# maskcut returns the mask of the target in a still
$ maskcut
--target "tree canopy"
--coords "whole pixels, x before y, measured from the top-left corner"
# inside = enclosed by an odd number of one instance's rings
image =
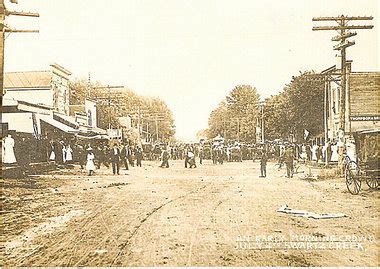
[[[221,135],[228,139],[233,139],[237,140],[250,141],[254,140],[255,134],[256,120],[258,109],[259,96],[256,89],[249,85],[239,85],[233,88],[226,97],[226,100],[221,102],[216,109],[211,112],[208,123],[209,123],[208,136],[210,138],[214,137],[220,134]]]
[[[284,89],[278,94],[270,97],[265,100],[264,111],[264,130],[266,139],[272,140],[281,138],[289,141],[292,137],[299,141],[303,141],[303,133],[306,128],[312,135],[317,136],[323,132],[323,112],[324,84],[319,81],[311,80],[309,77],[315,73],[310,71],[301,73],[297,76],[293,76],[289,84],[285,85]],[[256,134],[256,127],[261,117],[261,113],[259,110],[259,103],[260,97],[255,88],[249,85],[238,85],[226,95],[226,100],[221,102],[210,114],[208,122],[207,136],[211,139],[219,134],[226,138],[248,142],[255,142]]]
[[[291,134],[297,141],[302,141],[305,128],[314,136],[320,135],[323,131],[323,120],[324,88],[324,84],[319,81],[310,80],[310,76],[314,72],[305,72],[300,74],[297,76],[293,76],[291,82],[285,86],[283,91],[277,95],[268,98],[265,107],[266,135],[269,139],[282,138],[289,139]]]
[[[144,137],[148,137],[154,140],[158,139],[161,141],[168,141],[172,139],[175,133],[173,114],[165,102],[161,99],[157,97],[149,97],[139,95],[127,88],[119,89],[108,89],[102,86],[101,82],[91,83],[91,98],[97,100],[98,116],[98,124],[100,128],[107,129],[110,123],[113,128],[120,128],[119,117],[124,117],[128,115],[132,117],[134,128],[140,123],[140,129]],[[84,105],[85,99],[87,95],[87,81],[84,79],[76,79],[70,83],[70,105]]]

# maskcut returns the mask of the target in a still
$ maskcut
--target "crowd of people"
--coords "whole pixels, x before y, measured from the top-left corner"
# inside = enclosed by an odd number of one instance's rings
[[[195,168],[196,164],[195,157],[199,158],[199,164],[202,164],[204,159],[212,160],[212,164],[223,164],[224,161],[230,162],[237,161],[241,161],[244,159],[259,160],[260,164],[260,177],[266,177],[266,168],[268,160],[276,161],[279,169],[286,166],[286,176],[292,178],[295,172],[295,163],[305,163],[318,165],[322,163],[327,165],[338,161],[338,149],[336,144],[328,143],[324,146],[317,144],[299,144],[287,142],[273,142],[261,143],[254,145],[245,146],[235,141],[219,141],[215,142],[183,145],[166,146],[154,149],[161,152],[160,157],[162,161],[160,167],[169,168],[169,160],[185,159],[185,167]]]
[[[270,143],[262,144],[258,147],[259,151],[257,158],[260,159],[261,173],[261,177],[266,177],[266,167],[268,158],[277,160],[279,170],[285,163],[286,169],[286,176],[292,179],[294,172],[294,163],[297,162],[319,165],[317,164],[323,164],[327,166],[332,163],[338,163],[338,148],[336,144],[328,142],[323,146],[320,144],[309,145],[311,144],[300,144],[285,142],[280,143]]]
[[[184,160],[184,168],[197,168],[196,157],[201,165],[205,159],[211,160],[214,165],[225,162],[242,161],[243,159],[260,160],[261,176],[266,178],[266,168],[268,160],[276,160],[280,169],[285,164],[288,178],[294,175],[294,162],[325,163],[338,162],[338,152],[336,144],[328,143],[324,146],[316,144],[300,144],[275,141],[264,143],[246,145],[235,141],[214,141],[189,144],[182,143],[178,144],[159,144],[145,147],[128,142],[103,140],[79,140],[75,138],[67,139],[48,139],[44,137],[34,144],[28,137],[16,137],[16,141],[10,134],[3,139],[3,163],[7,165],[17,164],[25,169],[32,162],[53,162],[59,165],[68,165],[76,163],[80,165],[81,169],[86,169],[89,175],[93,175],[96,169],[100,169],[102,165],[108,168],[112,167],[113,175],[120,174],[120,166],[124,166],[127,171],[132,166],[142,167],[142,159],[149,160],[153,159],[161,161],[160,168],[170,168],[170,160]]]
[[[80,149],[79,154],[83,151],[86,150],[86,156],[79,157],[80,161],[79,162],[82,169],[85,161],[87,162],[85,166],[89,176],[93,175],[96,169],[100,169],[102,164],[107,168],[112,167],[112,171],[113,175],[120,175],[120,166],[123,165],[125,170],[129,170],[130,166],[142,167],[143,153],[142,148],[139,146],[134,147],[125,142],[125,144],[119,143],[113,143],[112,146],[108,146],[107,143],[98,143],[92,148],[90,144],[86,149],[83,146],[79,145]]]
[[[141,167],[142,163],[143,155],[141,147],[137,146],[136,148],[131,146],[128,144],[120,144],[114,143],[112,147],[109,147],[103,143],[101,143],[94,148],[89,145],[87,149],[86,164],[86,168],[89,176],[93,175],[96,169],[100,169],[102,164],[107,168],[112,167],[112,172],[115,176],[120,174],[120,164],[124,165],[125,169],[129,171],[129,166],[135,166],[135,160],[137,167]],[[82,156],[81,168],[83,169],[83,163],[84,159]]]
[[[87,169],[89,175],[93,175],[95,170],[100,168],[102,164],[108,168],[112,166],[113,174],[120,174],[120,164],[124,165],[126,170],[131,166],[142,166],[143,152],[141,146],[134,146],[127,143],[123,144],[115,141],[103,140],[80,140],[72,137],[70,138],[49,139],[45,136],[38,139],[26,136],[22,136],[17,134],[9,134],[2,139],[2,163],[6,166],[18,166],[23,170],[27,170],[29,165],[32,163],[53,162],[59,166],[70,165],[76,163],[80,165],[81,169]]]

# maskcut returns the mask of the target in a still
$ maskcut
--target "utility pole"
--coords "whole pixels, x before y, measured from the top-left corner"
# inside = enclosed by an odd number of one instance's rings
[[[349,127],[347,131],[345,127],[346,115],[349,117],[350,110],[349,99],[349,90],[346,84],[347,84],[346,49],[347,48],[355,44],[355,41],[349,41],[348,38],[358,35],[356,32],[351,32],[348,30],[363,29],[372,29],[374,25],[348,25],[348,21],[366,21],[374,19],[372,16],[359,16],[355,17],[342,15],[337,17],[316,17],[311,20],[316,21],[332,21],[337,23],[339,25],[329,26],[315,26],[311,29],[314,31],[337,31],[338,35],[333,37],[331,41],[335,41],[340,42],[332,48],[335,50],[339,50],[341,57],[341,90],[340,101],[341,105],[340,110],[340,128],[344,135],[346,131],[351,132]]]
[[[90,71],[88,74],[87,89],[87,98],[90,98],[91,96],[91,82]]]
[[[0,48],[0,58],[1,56],[0,63],[0,85],[2,92],[2,97],[5,92],[4,91],[3,83],[4,77],[4,36],[4,27],[5,11],[4,0],[0,0],[0,29],[1,33]]]
[[[145,138],[146,142],[149,142],[149,121],[147,121],[146,124],[146,140]]]
[[[223,138],[226,139],[227,139],[226,136],[226,122],[224,118],[223,121]]]
[[[240,121],[238,117],[237,119],[237,139],[239,143],[240,141]]]
[[[4,4],[4,0],[0,0],[0,30],[1,34],[0,41],[0,58],[1,56],[0,63],[0,85],[2,92],[2,96],[4,93],[4,87],[3,83],[4,79],[4,57],[5,37],[5,33],[37,33],[40,31],[36,30],[21,30],[13,29],[4,23],[5,19],[6,16],[10,16],[11,15],[16,16],[39,17],[38,13],[27,12],[17,11],[11,11],[6,9]],[[10,0],[11,3],[17,4],[17,0]]]
[[[109,123],[109,129],[111,129],[111,106],[113,103],[111,102],[113,98],[111,95],[111,89],[124,88],[124,86],[113,86],[107,85],[109,86],[102,86],[92,87],[92,89],[107,89],[108,91],[108,97],[98,97],[95,99],[106,100],[107,102],[107,104],[109,108],[109,115],[108,119]]]
[[[166,121],[168,120],[168,116],[166,113],[162,113],[158,112],[154,113],[147,111],[141,110],[139,106],[137,111],[130,111],[129,115],[133,115],[136,120],[137,118],[138,127],[136,128],[140,129],[138,125],[141,125],[140,121],[143,120],[147,122],[147,126],[149,126],[148,124],[149,120],[155,124],[155,133],[150,134],[153,138],[155,136],[157,142],[159,139],[159,124],[157,124],[161,121]],[[147,134],[149,131],[149,129],[147,129]],[[163,139],[163,137],[160,138]]]
[[[261,121],[262,125],[261,123],[262,127],[261,125],[262,133],[261,131],[262,135],[262,143],[266,142],[265,141],[264,132],[264,105],[261,106],[262,110],[261,108],[262,112],[261,110],[262,114],[261,112],[262,116],[261,114],[262,118]]]
[[[156,141],[159,141],[159,124],[157,124],[161,121],[166,121],[165,116],[166,115],[162,114],[157,113],[159,114],[154,114],[149,116],[145,118],[148,121],[154,121],[155,127],[155,131]],[[164,137],[160,138],[163,139],[163,138]]]
[[[158,121],[156,118],[155,122],[156,132],[156,140],[158,143],[159,138],[158,125]]]
[[[373,20],[373,16],[357,16],[357,17],[341,15],[337,17],[318,17],[311,19],[314,21],[329,21],[334,22],[338,25],[330,26],[315,26],[311,29],[314,31],[337,31],[338,35],[333,37],[331,41],[340,42],[332,48],[335,50],[339,50],[341,58],[340,77],[341,84],[340,99],[340,108],[339,115],[340,129],[339,138],[341,141],[341,145],[339,148],[339,162],[340,169],[343,169],[343,160],[345,140],[345,136],[346,132],[350,133],[351,131],[350,118],[349,120],[350,112],[350,92],[347,83],[347,61],[346,48],[354,45],[356,41],[349,41],[348,38],[358,35],[356,32],[350,32],[350,30],[368,29],[372,29],[374,25],[349,25],[349,21],[366,21]],[[348,128],[346,128],[346,120],[348,124]],[[325,103],[327,100],[327,95],[325,98]]]
[[[159,141],[159,122],[162,121],[166,121],[167,119],[167,115],[163,113],[150,113],[143,115],[143,117],[142,118],[148,122],[151,121],[153,121],[155,125],[155,131],[156,141]],[[162,141],[164,137],[162,135],[161,139]]]
[[[140,117],[141,119],[140,110],[140,106],[138,106],[138,122],[137,126],[138,130],[138,141],[140,144]]]

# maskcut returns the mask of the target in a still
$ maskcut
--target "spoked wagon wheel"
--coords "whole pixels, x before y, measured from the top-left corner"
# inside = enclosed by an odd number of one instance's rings
[[[366,182],[370,189],[377,189],[379,186],[379,177],[374,176],[370,177],[372,176],[366,178]]]
[[[361,181],[359,175],[359,168],[356,162],[354,161],[350,161],[346,167],[345,172],[345,177],[347,189],[348,189],[350,193],[355,195],[358,194],[361,188]]]

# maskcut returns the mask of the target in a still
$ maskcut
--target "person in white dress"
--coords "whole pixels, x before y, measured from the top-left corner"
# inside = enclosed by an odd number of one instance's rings
[[[316,144],[315,143],[312,147],[311,152],[312,150],[312,161],[317,161],[317,155],[318,145]]]
[[[73,154],[72,156],[73,151],[69,143],[66,147],[66,151],[65,149],[66,155],[66,161],[67,163],[71,163],[73,159]]]
[[[354,138],[351,136],[349,136],[346,140],[346,153],[352,161],[357,161],[356,147]]]
[[[16,159],[14,152],[14,147],[15,143],[13,138],[12,138],[10,134],[8,134],[8,135],[3,141],[3,146],[2,150],[3,154],[2,159],[4,164],[12,164],[17,162]]]
[[[227,157],[227,161],[231,161],[231,154],[230,147],[227,147],[226,151]]]
[[[338,152],[338,148],[336,144],[333,144],[331,147],[332,152],[331,161],[334,162],[338,162],[339,158]]]
[[[54,141],[52,139],[50,142],[50,151],[49,160],[51,161],[55,161],[56,158],[55,149]]]
[[[88,171],[88,175],[90,176],[93,175],[96,168],[95,167],[94,161],[95,157],[93,151],[94,150],[90,147],[88,148],[87,149],[87,157],[86,170]]]

